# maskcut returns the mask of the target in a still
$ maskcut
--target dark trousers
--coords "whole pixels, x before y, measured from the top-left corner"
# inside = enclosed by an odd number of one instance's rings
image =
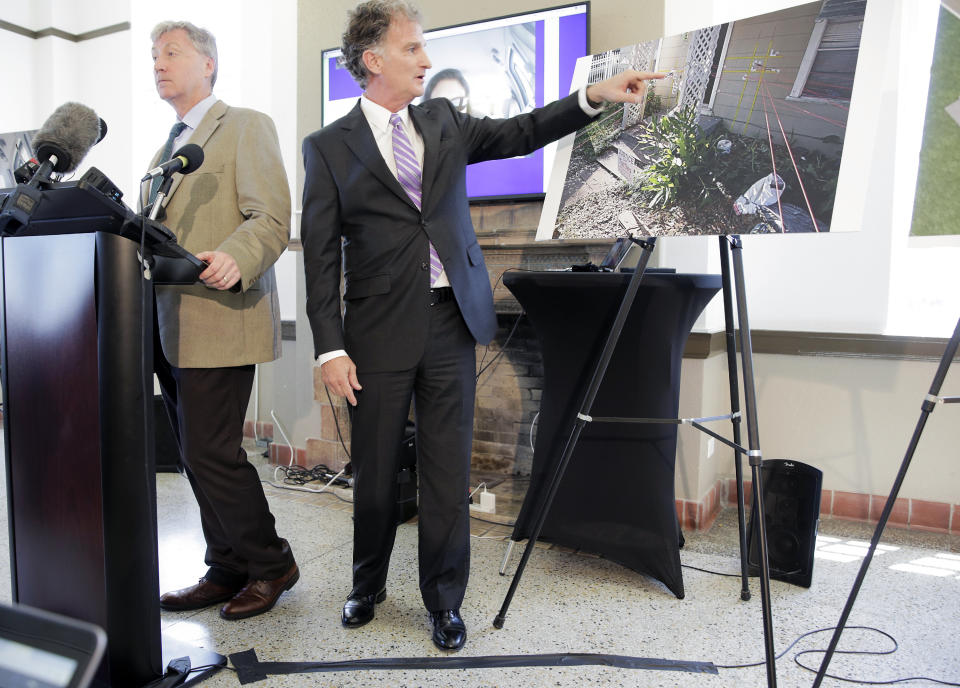
[[[277,537],[274,518],[269,509],[257,471],[248,461],[242,446],[243,426],[254,375],[254,366],[203,369],[173,367],[166,360],[157,341],[156,346],[155,369],[169,416],[178,441],[186,475],[199,505],[202,528],[207,547],[205,561],[209,568],[206,578],[223,586],[242,584],[249,580],[269,580],[281,577],[294,562],[287,541]]]
[[[459,608],[464,596],[469,570],[469,519],[468,496],[475,388],[475,345],[454,300],[432,306],[428,344],[417,366],[409,370],[374,373],[357,372],[362,389],[352,416],[352,463],[354,471],[354,554],[352,595],[374,594],[385,586],[390,556],[394,544],[398,467],[401,441],[412,397],[416,420],[417,473],[419,484],[419,576],[421,595],[428,611]]]

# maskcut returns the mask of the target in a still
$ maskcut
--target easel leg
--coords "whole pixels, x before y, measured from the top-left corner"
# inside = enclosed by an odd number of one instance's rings
[[[544,499],[534,521],[535,525],[500,610],[492,623],[497,630],[503,627],[507,612],[526,565],[538,539],[563,475],[571,457],[604,377],[608,365],[612,357],[624,325],[632,307],[643,275],[655,246],[655,237],[637,243],[644,250],[628,285],[584,396],[580,411],[574,421],[571,431],[556,469],[552,477]]]
[[[719,236],[720,246],[723,302],[724,307],[726,348],[728,369],[732,429],[734,445],[741,446],[741,421],[739,391],[739,376],[736,357],[736,344],[733,311],[728,240],[727,236]],[[741,451],[735,451],[734,458],[737,492],[738,521],[741,565],[741,599],[747,602],[751,597],[748,580],[748,550],[745,519],[745,504]]]
[[[761,594],[768,688],[776,688],[776,674],[770,594],[770,581],[761,465],[762,455],[759,446],[756,394],[752,356],[752,343],[747,309],[742,256],[742,243],[739,236],[730,236],[729,240],[732,247],[733,266],[740,334],[741,359],[744,379],[744,396],[747,425],[749,461],[752,469],[753,489],[753,498],[757,507],[757,525],[759,533],[760,552]]]
[[[941,359],[928,394],[921,407],[921,413],[890,494],[881,515],[873,536],[866,556],[863,561],[814,682],[812,688],[818,688],[821,684],[836,648],[880,539],[889,518],[929,415],[935,407],[934,398],[938,397],[949,367],[960,346],[960,318],[954,332]]]

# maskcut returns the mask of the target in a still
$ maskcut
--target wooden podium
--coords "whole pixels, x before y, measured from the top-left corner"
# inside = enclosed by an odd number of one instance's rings
[[[152,450],[152,424],[144,413],[143,390],[152,388],[152,337],[145,336],[141,323],[152,323],[152,294],[142,302],[136,243],[104,232],[47,236],[5,237],[2,241],[2,310],[4,421],[13,601],[96,623],[108,632],[108,650],[98,677],[111,686],[138,686],[162,675],[161,656],[155,481]]]
[[[137,240],[138,220],[128,208],[81,182],[40,187],[43,195],[27,222],[7,224],[0,249],[0,335],[12,593],[13,601],[97,624],[107,632],[107,651],[97,676],[97,684],[118,687],[142,686],[163,675],[165,663],[160,628],[156,499],[153,430],[153,285],[143,279]],[[184,263],[181,278],[188,280],[198,261],[175,245],[166,261]]]

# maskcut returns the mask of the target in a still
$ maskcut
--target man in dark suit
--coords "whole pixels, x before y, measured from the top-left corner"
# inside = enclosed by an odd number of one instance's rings
[[[488,273],[471,223],[465,185],[466,165],[484,160],[524,155],[587,124],[604,101],[639,102],[643,80],[657,75],[629,71],[538,110],[506,120],[478,119],[457,111],[447,99],[432,99],[416,107],[409,104],[424,93],[424,73],[432,66],[426,54],[419,12],[404,0],[369,0],[352,11],[343,42],[344,62],[366,92],[348,115],[306,138],[302,146],[305,166],[302,229],[308,312],[324,384],[352,404],[352,460],[355,479],[353,587],[342,610],[342,624],[352,628],[372,620],[375,606],[384,599],[388,565],[395,534],[394,512],[399,448],[412,397],[415,409],[419,491],[419,562],[421,595],[432,620],[434,644],[455,651],[465,643],[466,629],[459,612],[468,577],[469,543],[468,489],[475,389],[475,343],[487,344],[495,334],[496,322]],[[341,318],[341,264],[345,287]]]

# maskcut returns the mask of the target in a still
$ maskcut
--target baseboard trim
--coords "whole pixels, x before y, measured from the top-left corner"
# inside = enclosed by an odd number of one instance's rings
[[[960,536],[960,504],[956,504],[909,498],[897,498],[888,521],[889,526],[927,532],[956,534]],[[675,501],[676,511],[681,528],[690,531],[706,531],[712,526],[723,507],[735,506],[737,502],[736,481],[732,478],[718,480],[700,501],[679,499]],[[820,516],[871,523],[877,523],[888,499],[888,495],[874,495],[825,489],[821,493]],[[752,482],[744,481],[744,503],[749,507],[752,499]]]

